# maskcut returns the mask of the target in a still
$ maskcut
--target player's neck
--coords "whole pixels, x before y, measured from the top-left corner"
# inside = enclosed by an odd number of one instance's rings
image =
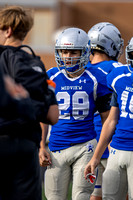
[[[94,64],[104,61],[108,61],[112,59],[108,57],[110,56],[106,56],[108,55],[101,53],[96,53],[98,52],[94,53],[94,56],[92,58],[91,63]]]
[[[83,73],[85,69],[83,67],[81,70],[77,72],[72,74],[68,74],[69,77],[71,78],[75,78],[79,76]]]

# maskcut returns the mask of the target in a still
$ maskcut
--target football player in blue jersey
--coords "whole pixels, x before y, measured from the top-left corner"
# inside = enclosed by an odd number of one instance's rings
[[[93,121],[95,111],[98,110],[101,114],[102,121],[104,121],[108,115],[110,107],[109,102],[111,93],[106,85],[106,76],[101,70],[92,68],[86,70],[86,65],[89,60],[90,47],[87,33],[81,29],[77,28],[67,28],[57,38],[55,46],[55,56],[58,67],[51,68],[47,73],[50,79],[56,83],[56,87],[55,92],[59,107],[59,120],[56,125],[52,126],[49,141],[49,148],[48,153],[45,148],[46,130],[43,135],[43,142],[41,142],[40,157],[40,162],[41,166],[48,165],[45,175],[45,195],[48,200],[66,200],[67,198],[69,184],[72,179],[72,200],[88,200],[94,188],[95,180],[93,184],[84,180],[84,170],[86,165],[91,158],[93,154],[97,144]]]
[[[91,42],[91,51],[93,56],[91,60],[91,65],[89,62],[88,64],[88,68],[89,66],[97,68],[101,70],[106,74],[110,73],[112,70],[114,68],[122,66],[122,64],[117,62],[121,55],[123,51],[123,40],[121,37],[120,31],[112,24],[108,22],[102,22],[93,26],[88,32],[89,39]],[[91,200],[101,200],[102,198],[102,175],[105,169],[107,163],[107,159],[109,154],[108,148],[107,147],[105,151],[103,154],[100,162],[98,166],[98,173],[97,180],[95,186],[95,188],[91,196]],[[97,135],[97,142],[99,139],[102,127],[101,119],[99,114],[97,111],[94,116],[94,122],[95,128]]]
[[[114,91],[112,96],[111,103],[111,108],[110,113],[105,123],[104,123],[99,141],[93,157],[86,167],[84,173],[85,177],[89,172],[95,173],[94,170],[98,164],[103,153],[108,144],[110,143],[110,152],[106,168],[103,174],[103,199],[106,200],[112,199],[113,200],[125,200],[128,192],[128,199],[133,199],[133,178],[132,180],[133,174],[133,102],[132,104],[133,98],[133,36],[126,48],[126,55],[127,65],[123,66],[124,67],[114,69],[107,77],[107,82],[108,86]]]

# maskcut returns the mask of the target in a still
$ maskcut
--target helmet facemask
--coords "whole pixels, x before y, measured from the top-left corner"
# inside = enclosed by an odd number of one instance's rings
[[[131,38],[131,41],[130,39],[129,43],[126,48],[126,58],[127,64],[129,67],[130,63],[132,68],[133,66],[133,38]]]
[[[81,49],[83,50],[78,49],[76,50],[80,50],[80,56],[76,57],[62,57],[62,52],[61,48],[60,50],[55,49],[55,53],[56,57],[57,67],[60,69],[66,69],[64,70],[68,73],[66,74],[72,74],[76,73],[82,69],[86,66],[89,60],[88,57],[89,59],[89,49],[87,48],[85,49]],[[75,50],[75,49],[67,49],[68,51]]]
[[[70,28],[66,29],[58,36],[55,47],[55,59],[57,63],[57,67],[60,69],[58,70],[65,69],[66,73],[69,74],[74,74],[83,69],[87,64],[89,60],[90,53],[90,49],[89,40],[87,33],[81,29],[77,28]],[[81,52],[80,55],[81,56],[66,57],[62,57],[62,51],[64,50],[69,51],[75,51],[79,50]]]

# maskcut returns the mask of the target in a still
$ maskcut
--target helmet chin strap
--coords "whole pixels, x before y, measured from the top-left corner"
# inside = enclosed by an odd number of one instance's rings
[[[74,72],[81,68],[81,64],[80,61],[77,61],[75,65],[70,66],[72,67],[67,67],[65,64],[66,68],[66,70],[69,72],[76,73]]]
[[[80,58],[76,57],[78,58],[72,57],[68,58],[64,58],[64,60],[62,57],[61,62],[61,64],[64,68],[66,71],[66,73],[72,74],[78,72],[76,71],[80,71],[82,67],[81,68]],[[73,63],[74,59],[77,59],[76,63],[74,65]],[[69,61],[71,62],[71,65],[69,65],[65,64]]]

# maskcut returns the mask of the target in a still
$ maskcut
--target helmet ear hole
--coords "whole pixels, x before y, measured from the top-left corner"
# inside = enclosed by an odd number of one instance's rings
[[[129,52],[128,55],[129,58],[133,60],[133,56],[132,52]]]
[[[115,52],[117,50],[114,44],[112,47],[112,48]]]

